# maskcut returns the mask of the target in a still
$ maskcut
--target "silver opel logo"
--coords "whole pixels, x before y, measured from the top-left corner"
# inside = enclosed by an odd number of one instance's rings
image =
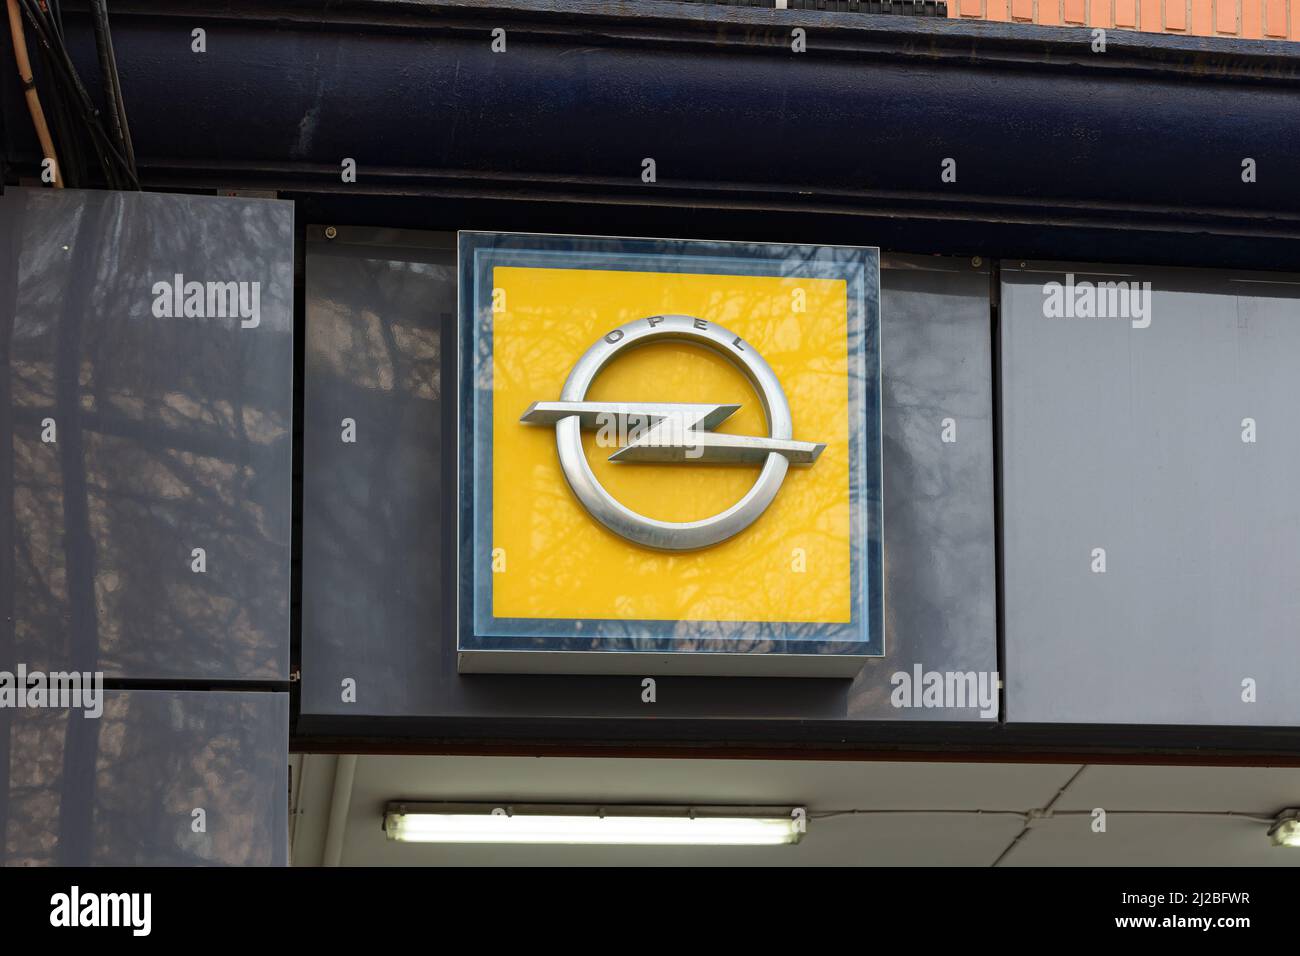
[[[654,315],[627,323],[608,333],[579,358],[564,384],[559,401],[532,403],[520,419],[524,423],[555,426],[559,458],[567,483],[587,511],[610,530],[639,545],[670,551],[697,550],[723,541],[747,528],[765,511],[777,494],[790,464],[813,464],[826,445],[793,440],[793,418],[782,386],[767,362],[740,338],[722,326],[688,315]],[[660,340],[681,340],[705,346],[725,356],[742,370],[760,397],[768,424],[768,437],[731,435],[711,431],[741,406],[676,403],[614,403],[585,401],[586,393],[599,372],[622,351]],[[622,505],[598,483],[583,452],[580,431],[606,427],[615,422],[620,435],[636,429],[640,433],[611,456],[610,461],[711,462],[764,462],[756,482],[740,500],[724,511],[699,521],[669,522],[646,517]]]

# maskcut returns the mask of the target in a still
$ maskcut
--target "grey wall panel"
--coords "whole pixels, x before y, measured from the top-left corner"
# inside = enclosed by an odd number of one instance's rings
[[[901,669],[996,671],[989,293],[989,270],[940,259],[889,259],[882,274],[882,323],[884,450],[884,566],[886,657],[870,662],[857,679],[661,678],[654,713],[641,700],[640,678],[456,674],[450,530],[454,527],[454,429],[455,269],[453,236],[341,228],[333,241],[308,228],[304,412],[302,712],[309,727],[312,716],[744,718],[859,720],[923,719],[980,720],[976,709],[895,709],[890,675]],[[958,441],[942,442],[942,419],[955,418]],[[342,442],[342,421],[355,419],[357,442]],[[356,681],[356,703],[343,701],[343,681]]]
[[[8,759],[0,769],[0,864],[10,866],[53,865],[285,865],[287,855],[288,694],[267,692],[104,691],[103,713],[97,720],[70,709],[0,710],[0,731],[8,742]],[[194,809],[204,809],[206,832],[194,832]]]
[[[343,229],[339,241],[319,242],[319,230],[309,230],[307,269],[303,538],[303,712],[405,715],[439,713],[439,689],[456,686],[452,598],[447,564],[453,559],[454,499],[454,429],[450,428],[454,407],[456,278],[452,243],[386,245],[393,235]],[[356,681],[356,705],[341,702],[343,680]],[[356,442],[343,442],[344,420],[355,422]]]
[[[990,293],[990,270],[958,259],[887,256],[882,264],[882,355],[886,625],[888,657],[869,664],[862,680],[888,687],[889,674],[921,666],[924,671],[997,672],[995,559]],[[902,711],[911,719],[980,719],[972,710],[928,709]],[[864,696],[863,716],[878,717],[899,713],[876,693]]]
[[[0,438],[0,638],[0,661],[47,669],[97,670],[122,678],[286,679],[288,665],[291,504],[293,205],[276,201],[134,193],[13,189],[0,201]],[[153,285],[179,276],[186,282],[243,282],[249,318],[213,315],[227,304],[204,293],[179,315],[167,316]],[[205,549],[206,572],[193,571],[193,549]]]
[[[1002,294],[1006,636],[1009,721],[1291,726],[1300,723],[1300,661],[1295,652],[1300,591],[1300,432],[1293,426],[1300,397],[1300,277],[1095,266],[1104,280],[1152,282],[1150,326],[1136,328],[1131,318],[1047,318],[1045,284],[1067,282],[1065,266],[1017,263],[1004,266]],[[1258,440],[1244,443],[1242,421],[1255,419]],[[1106,551],[1106,572],[1094,573],[1093,549]],[[1099,280],[1086,266],[1076,266],[1075,282]],[[1242,700],[1245,680],[1256,683],[1256,701]]]

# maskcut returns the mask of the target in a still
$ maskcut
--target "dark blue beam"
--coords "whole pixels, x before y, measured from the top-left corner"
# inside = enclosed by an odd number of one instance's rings
[[[535,227],[568,228],[598,215],[634,227],[691,219],[690,233],[779,226],[786,238],[816,230],[824,241],[846,234],[920,251],[1128,259],[1285,267],[1300,260],[1300,46],[1284,42],[1228,41],[1108,31],[1106,53],[1093,52],[1091,31],[629,0],[620,4],[574,0],[277,2],[257,4],[151,2],[111,4],[115,46],[143,180],[153,188],[263,187],[301,198],[317,215],[389,224],[486,225],[515,217],[527,201]],[[9,158],[20,175],[31,175],[38,157],[10,66],[3,74]],[[69,31],[88,85],[98,83],[88,18],[69,13]],[[358,160],[358,182],[341,183],[338,164],[347,156]],[[207,30],[207,53],[191,52],[192,29]],[[491,51],[491,30],[506,30],[506,53]],[[806,30],[807,53],[789,48],[794,28]],[[655,159],[657,182],[642,183],[642,159]],[[956,183],[939,179],[945,157],[957,162]],[[1244,158],[1256,160],[1258,182],[1241,181]],[[478,216],[449,223],[451,209]]]

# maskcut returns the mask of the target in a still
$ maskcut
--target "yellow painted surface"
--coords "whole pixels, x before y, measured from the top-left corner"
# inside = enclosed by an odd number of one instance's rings
[[[493,287],[505,291],[505,311],[493,315],[493,547],[505,549],[505,572],[493,574],[493,613],[499,617],[842,623],[851,620],[851,594],[846,283],[842,280],[497,267]],[[666,312],[692,315],[729,328],[765,357],[781,381],[792,409],[795,439],[828,444],[815,465],[792,466],[776,499],[759,520],[731,540],[700,551],[670,554],[634,545],[608,531],[586,513],[568,488],[558,463],[554,428],[520,424],[519,417],[532,401],[558,401],[563,383],[576,360],[605,333],[633,319]],[[743,406],[717,430],[766,436],[762,407],[745,377],[719,354],[688,344],[664,343],[627,351],[603,370],[586,397],[591,401],[737,403]],[[614,448],[597,448],[595,432],[584,432],[584,447],[597,479],[624,505],[649,517],[675,521],[702,519],[723,510],[744,495],[758,474],[759,466],[691,463],[610,463]]]

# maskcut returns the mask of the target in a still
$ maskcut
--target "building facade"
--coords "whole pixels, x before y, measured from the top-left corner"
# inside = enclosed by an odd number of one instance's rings
[[[769,805],[972,813],[962,824],[918,820],[905,848],[884,827],[802,841],[806,862],[872,861],[875,850],[950,862],[1129,862],[1122,847],[1178,844],[1176,829],[1076,848],[1094,807],[1172,812],[1198,772],[1219,861],[1258,863],[1269,842],[1236,819],[1299,806],[1300,665],[1294,653],[1300,582],[1300,439],[1291,424],[1300,382],[1300,48],[1289,3],[948,3],[947,17],[663,2],[284,0],[233,11],[228,4],[114,3],[113,39],[139,188],[106,189],[87,147],[77,188],[52,188],[18,70],[2,71],[5,193],[0,198],[0,554],[0,672],[99,675],[98,704],[34,699],[0,708],[0,853],[5,864],[277,864],[294,863],[484,862],[485,857],[396,856],[382,829],[392,801]],[[66,12],[68,58],[101,96],[91,17]],[[1063,812],[1050,828],[974,815],[990,802]],[[843,760],[889,779],[838,777]],[[969,841],[972,856],[942,856],[950,838]],[[44,73],[35,82],[47,105],[59,96]],[[1149,769],[1161,792],[1127,786]]]
[[[1029,23],[1047,26],[1084,26],[1210,37],[1230,37],[1248,39],[1300,39],[1294,6],[1289,0],[1000,0],[956,0],[947,5],[948,17],[1008,23]]]

